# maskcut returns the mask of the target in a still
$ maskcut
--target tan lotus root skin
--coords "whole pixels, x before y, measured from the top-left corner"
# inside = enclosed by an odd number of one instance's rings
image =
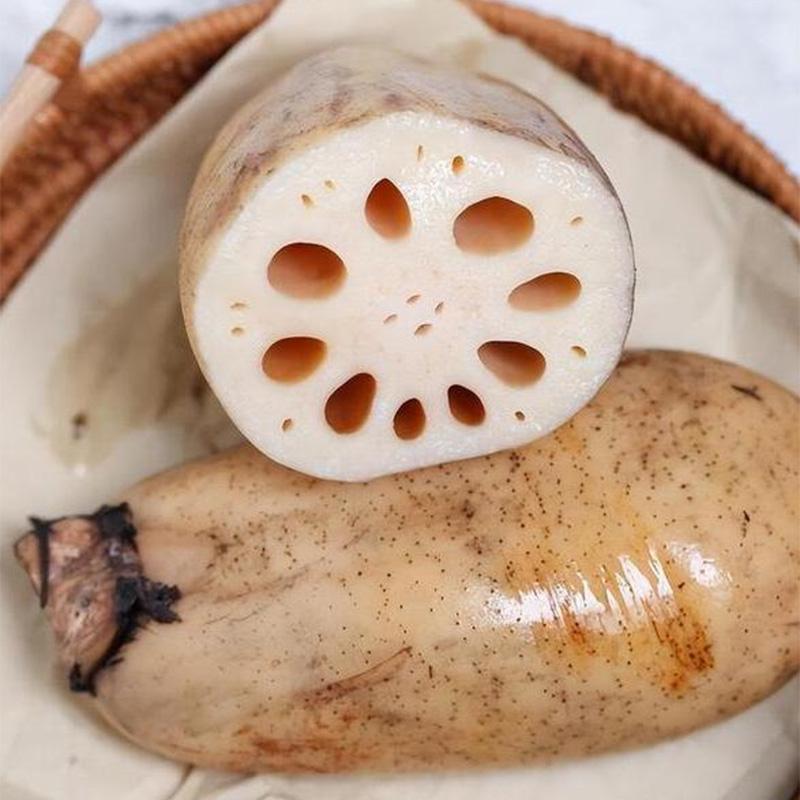
[[[324,772],[452,769],[526,764],[627,748],[674,737],[738,712],[780,687],[798,669],[799,565],[797,469],[800,452],[797,397],[748,370],[693,354],[639,351],[628,355],[596,398],[560,430],[528,447],[356,485],[321,481],[281,468],[247,445],[183,465],[141,483],[93,515],[40,521],[15,549],[45,606],[60,659],[75,688],[94,692],[93,708],[140,746],[180,761],[227,770]]]
[[[540,101],[510,85],[492,79],[453,71],[384,50],[347,48],[321,53],[297,65],[243,108],[223,130],[205,158],[189,201],[181,242],[181,297],[190,340],[208,381],[242,434],[274,460],[316,477],[355,481],[512,448],[543,436],[573,416],[600,388],[618,361],[631,318],[634,266],[629,232],[621,205],[606,175],[573,131]]]

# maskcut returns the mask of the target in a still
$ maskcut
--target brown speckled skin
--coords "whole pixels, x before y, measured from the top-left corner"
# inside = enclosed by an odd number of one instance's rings
[[[512,85],[493,79],[434,65],[389,50],[364,47],[345,47],[321,53],[301,62],[248,103],[224,127],[204,158],[191,193],[181,235],[181,297],[190,340],[194,335],[193,308],[195,289],[219,238],[256,189],[296,153],[312,147],[338,131],[362,124],[374,118],[400,112],[430,113],[527,140],[560,153],[597,173],[613,195],[614,190],[601,167],[570,127],[539,100]]]
[[[99,673],[97,702],[107,719],[145,747],[196,764],[240,770],[395,770],[518,764],[639,745],[679,734],[737,712],[780,686],[798,667],[798,502],[798,398],[762,377],[704,357],[666,352],[629,354],[595,400],[557,433],[519,450],[355,485],[320,482],[274,465],[246,446],[175,469],[137,486],[124,497],[132,505],[145,572],[150,578],[181,585],[180,624],[147,626],[123,652],[122,662]]]

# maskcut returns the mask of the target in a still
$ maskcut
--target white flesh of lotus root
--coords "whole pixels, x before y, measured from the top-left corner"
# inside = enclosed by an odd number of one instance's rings
[[[189,203],[181,247],[181,294],[189,336],[207,379],[241,433],[275,461],[314,476],[351,481],[494,452],[543,436],[570,418],[591,399],[616,365],[631,318],[634,269],[629,233],[622,208],[608,178],[574,133],[540,101],[507,84],[437,67],[386,51],[349,47],[307,59],[243,108],[222,132],[204,161]]]

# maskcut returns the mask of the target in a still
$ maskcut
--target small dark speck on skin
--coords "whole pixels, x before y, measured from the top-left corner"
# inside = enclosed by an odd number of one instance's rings
[[[731,384],[731,388],[738,392],[747,396],[759,402],[763,402],[763,399],[759,393],[758,387],[754,385],[749,387]]]
[[[750,521],[750,516],[747,511],[748,510],[744,510],[743,513],[743,515],[745,522],[749,523]]]
[[[222,556],[226,554],[229,549],[230,545],[225,542],[218,542],[215,544],[214,551],[216,556]]]
[[[428,674],[430,679],[432,680],[433,678],[433,667],[430,665],[428,665]]]
[[[83,411],[79,411],[71,418],[72,432],[72,437],[73,441],[77,441],[82,438],[88,424],[89,418],[87,413]]]

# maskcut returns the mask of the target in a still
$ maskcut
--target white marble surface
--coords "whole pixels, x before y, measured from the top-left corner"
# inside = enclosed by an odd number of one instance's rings
[[[601,0],[511,0],[604,33],[663,64],[701,89],[764,140],[796,173],[800,173],[800,0]],[[89,49],[89,58],[97,57],[174,21],[224,5],[227,0],[96,0],[106,20]],[[1,0],[0,5],[0,91],[4,90],[34,40],[51,22],[64,0]]]

